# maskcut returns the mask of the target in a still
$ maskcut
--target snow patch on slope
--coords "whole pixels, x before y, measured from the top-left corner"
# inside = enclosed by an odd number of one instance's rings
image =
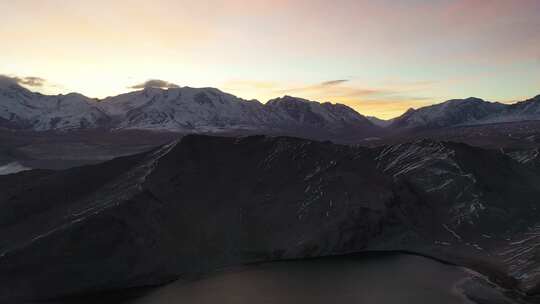
[[[31,170],[32,168],[27,167],[23,165],[18,162],[11,162],[11,163],[0,165],[0,175],[5,175],[12,174],[24,171]]]
[[[379,168],[386,173],[391,174],[396,181],[406,180],[412,183],[429,195],[439,196],[450,205],[452,217],[452,226],[456,227],[464,223],[474,224],[474,222],[486,208],[481,200],[482,194],[476,187],[476,179],[474,175],[465,171],[456,159],[456,152],[443,143],[427,140],[421,140],[410,143],[393,145],[383,149],[376,158]]]

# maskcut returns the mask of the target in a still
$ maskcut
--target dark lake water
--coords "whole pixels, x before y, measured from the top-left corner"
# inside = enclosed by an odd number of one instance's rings
[[[190,283],[172,283],[131,302],[135,304],[212,303],[269,303],[289,303],[293,304],[312,303],[433,303],[445,304],[470,303],[463,294],[459,286],[469,275],[460,268],[442,264],[422,257],[409,255],[397,255],[378,258],[362,258],[320,259],[303,261],[281,262],[251,266],[240,271],[222,273]]]
[[[222,271],[191,282],[179,281],[152,290],[135,298],[121,300],[102,298],[98,300],[70,301],[62,304],[84,303],[147,304],[279,304],[357,303],[368,304],[410,303],[419,304],[501,303],[515,303],[503,295],[498,288],[487,283],[480,277],[463,268],[447,265],[434,260],[418,256],[401,254],[389,255],[382,256],[323,258],[309,260],[277,262],[246,266],[239,269]]]

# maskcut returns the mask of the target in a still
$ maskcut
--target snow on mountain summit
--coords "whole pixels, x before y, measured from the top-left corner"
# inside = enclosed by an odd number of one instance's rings
[[[5,85],[0,88],[0,126],[15,128],[31,129],[39,131],[52,130],[66,130],[86,128],[96,128],[105,124],[108,120],[107,114],[100,110],[97,106],[97,102],[80,94],[74,93],[63,95],[50,96],[32,92],[16,84]]]
[[[517,121],[529,119],[540,119],[540,111],[535,112],[540,107],[536,106],[531,106],[532,101],[527,101],[511,105],[494,102],[490,102],[477,98],[472,97],[465,99],[454,99],[442,103],[424,107],[416,110],[412,109],[403,114],[402,116],[395,118],[390,127],[395,128],[413,129],[418,128],[448,127],[468,125],[476,125],[489,123]],[[525,112],[534,112],[526,118]]]
[[[269,110],[275,113],[281,118],[290,124],[317,125],[321,126],[326,125],[330,127],[343,127],[344,124],[354,124],[358,123],[365,124],[371,124],[366,118],[347,106],[340,104],[332,104],[329,102],[321,103],[300,98],[288,96],[274,99],[269,101],[266,106]]]
[[[64,95],[46,95],[32,92],[8,78],[0,78],[0,128],[21,129],[40,131],[57,130],[64,131],[86,129],[130,130],[147,130],[192,133],[241,132],[301,136],[312,138],[332,139],[337,135],[346,137],[350,140],[380,135],[383,127],[399,129],[435,128],[492,123],[531,120],[540,120],[540,96],[510,105],[485,101],[477,98],[456,99],[418,109],[411,109],[401,116],[391,120],[383,121],[367,118],[346,105],[327,102],[321,103],[291,96],[286,96],[273,99],[264,104],[254,100],[246,100],[213,88],[172,87],[167,89],[151,87],[99,100],[75,93]]]
[[[99,100],[95,100],[76,93],[65,95],[49,96],[31,92],[17,85],[0,88],[0,126],[11,128],[28,129],[39,131],[54,130],[91,129],[101,128],[117,130],[149,130],[196,133],[237,132],[262,133],[292,135],[308,135],[324,134],[324,138],[329,139],[337,132],[354,134],[361,129],[369,132],[378,128],[357,112],[344,105],[318,102],[287,96],[272,100],[265,104],[255,100],[248,101],[214,88],[175,87],[166,89],[158,88],[149,88]]]
[[[266,122],[269,118],[264,115],[263,105],[257,102],[244,100],[212,88],[200,88],[183,87],[167,89],[150,88],[105,99],[100,104],[101,108],[119,121],[117,128],[122,129],[145,129],[179,131],[189,131],[193,130],[210,131],[230,128],[237,129],[252,129]]]

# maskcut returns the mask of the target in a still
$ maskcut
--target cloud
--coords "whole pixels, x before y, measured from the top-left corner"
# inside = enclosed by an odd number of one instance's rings
[[[19,84],[21,84],[33,87],[41,87],[45,84],[46,80],[42,78],[38,77],[26,77],[22,78],[17,78]]]
[[[361,100],[355,99],[347,101],[344,100],[344,103],[363,114],[377,117],[383,119],[389,119],[397,117],[401,115],[410,108],[419,108],[438,102],[438,100],[426,97],[417,97],[413,96],[409,97],[405,96],[391,96],[387,98],[381,97],[382,98],[365,99]]]
[[[366,88],[355,86],[343,86],[339,85],[349,81],[347,80],[334,80],[307,86],[293,87],[276,91],[281,94],[285,94],[289,95],[299,94],[304,96],[324,98],[333,97],[362,97],[374,95],[379,95],[393,93],[385,89],[371,88]]]
[[[129,87],[129,88],[134,89],[159,88],[164,89],[179,88],[179,86],[173,83],[168,82],[163,80],[155,79],[150,79],[152,80],[147,80],[146,82]]]
[[[298,95],[301,97],[313,100],[338,102],[350,106],[362,114],[375,116],[386,119],[393,118],[400,115],[408,109],[412,107],[416,108],[421,107],[436,101],[433,97],[429,97],[424,95],[426,91],[428,92],[438,84],[434,81],[427,81],[405,82],[397,80],[388,82],[377,86],[366,86],[346,80],[334,80],[321,83],[277,91],[289,95]]]
[[[377,85],[367,85],[347,79],[339,79],[316,83],[299,83],[295,84],[263,81],[241,80],[230,81],[225,86],[227,90],[240,96],[262,97],[266,100],[285,95],[289,95],[322,102],[327,101],[342,103],[350,106],[362,114],[375,116],[386,119],[393,118],[402,114],[411,107],[418,108],[440,100],[435,97],[425,94],[432,91],[440,83],[436,81],[404,81],[400,79],[389,79]]]
[[[345,83],[349,81],[348,79],[343,79],[339,80],[333,80],[324,82],[319,85],[321,86],[332,86],[339,85]]]
[[[14,76],[0,75],[0,83],[6,84],[10,84],[21,85],[32,87],[43,87],[46,82],[46,80],[42,78],[38,77],[18,77]]]

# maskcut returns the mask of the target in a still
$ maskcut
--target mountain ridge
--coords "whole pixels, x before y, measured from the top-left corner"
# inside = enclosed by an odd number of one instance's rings
[[[400,116],[389,120],[382,120],[375,117],[366,117],[344,104],[314,101],[286,95],[263,103],[257,100],[246,100],[214,88],[193,88],[188,86],[164,89],[152,87],[99,99],[93,99],[78,93],[47,95],[32,92],[14,82],[0,81],[0,128],[40,131],[67,131],[87,129],[122,130],[144,130],[189,133],[212,133],[288,135],[323,140],[335,140],[339,142],[356,142],[363,139],[379,137],[389,133],[405,131],[533,120],[540,120],[540,95],[512,104],[493,102],[473,97],[451,100],[417,109],[410,109]]]
[[[486,101],[479,98],[471,97],[464,99],[452,99],[445,102],[424,107],[417,109],[410,109],[400,116],[395,118],[389,126],[392,129],[416,129],[437,128],[461,126],[474,125],[480,125],[494,123],[514,122],[532,120],[540,120],[540,95],[533,98],[511,104],[505,104],[497,102]]]
[[[31,92],[15,83],[0,90],[0,126],[16,129],[28,129],[38,131],[67,131],[85,129],[130,130],[149,130],[188,133],[211,133],[244,132],[289,135],[297,135],[327,139],[344,136],[359,137],[380,132],[380,128],[374,125],[362,115],[346,105],[317,102],[289,96],[274,99],[265,104],[255,100],[246,100],[213,88],[199,88],[183,87],[166,89],[148,88],[102,99],[92,99],[77,93],[65,95],[45,95]]]

